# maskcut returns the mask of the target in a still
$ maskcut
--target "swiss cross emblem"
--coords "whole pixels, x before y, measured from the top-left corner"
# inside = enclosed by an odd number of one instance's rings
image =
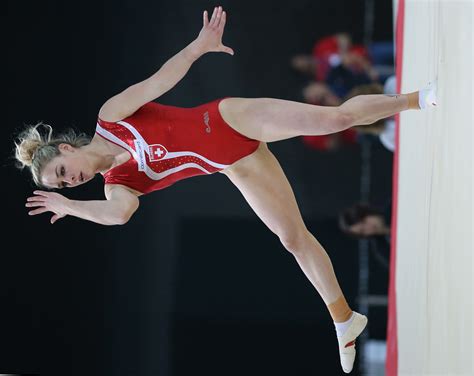
[[[151,162],[157,161],[162,159],[166,156],[167,152],[166,148],[163,145],[159,144],[152,144],[154,145],[149,145],[149,158]]]

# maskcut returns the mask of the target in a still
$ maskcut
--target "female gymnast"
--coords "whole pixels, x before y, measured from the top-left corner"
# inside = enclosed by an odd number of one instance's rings
[[[339,286],[330,259],[322,246],[305,226],[289,183],[278,161],[268,148],[267,143],[304,135],[320,135],[338,132],[356,125],[373,123],[379,119],[391,116],[401,111],[434,105],[430,89],[403,95],[364,95],[355,97],[336,107],[324,107],[271,98],[224,98],[192,108],[181,108],[159,104],[153,101],[172,88],[182,79],[196,59],[208,52],[223,52],[233,55],[233,50],[221,43],[227,14],[217,6],[209,20],[207,12],[203,12],[203,26],[196,39],[165,63],[156,73],[107,100],[99,110],[95,134],[92,138],[69,131],[58,136],[54,135],[50,126],[42,123],[26,128],[15,141],[15,154],[22,167],[28,166],[36,184],[47,190],[36,190],[25,205],[31,209],[30,216],[52,211],[51,224],[68,215],[106,225],[125,224],[139,207],[138,196],[170,186],[175,182],[192,176],[219,172],[224,174],[235,184],[257,215],[279,238],[286,249],[292,254],[307,277],[323,299],[335,324],[342,368],[347,373],[352,370],[355,357],[355,340],[368,324],[365,316],[351,310]],[[51,189],[78,186],[91,180],[98,173],[103,174],[106,200],[82,201],[69,199]]]

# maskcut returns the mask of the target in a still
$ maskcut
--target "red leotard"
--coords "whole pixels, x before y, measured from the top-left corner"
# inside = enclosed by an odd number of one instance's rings
[[[180,180],[197,175],[211,174],[221,170],[255,151],[259,145],[259,141],[248,138],[234,130],[223,120],[218,108],[221,99],[192,108],[182,108],[150,102],[141,107],[132,115],[118,122],[108,122],[98,118],[96,130],[97,134],[129,151],[132,157],[126,162],[104,173],[105,184],[119,184],[127,186],[144,194],[167,187]]]

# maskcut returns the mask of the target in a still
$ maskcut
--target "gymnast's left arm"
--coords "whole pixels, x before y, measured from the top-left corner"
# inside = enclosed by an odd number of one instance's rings
[[[226,12],[220,7],[215,7],[210,21],[206,10],[203,14],[203,26],[197,38],[182,50],[171,58],[154,74],[145,80],[133,85],[106,101],[100,109],[99,116],[102,120],[114,122],[120,120],[129,116],[145,104],[157,98],[165,93],[175,86],[187,73],[194,61],[203,55],[208,52],[224,52],[233,55],[234,51],[229,47],[222,44],[222,38],[226,21]]]
[[[73,216],[100,224],[105,225],[121,225],[127,223],[128,221],[138,208],[139,204],[138,196],[123,186],[117,185],[105,185],[105,192],[107,200],[92,200],[88,201],[72,200],[56,192],[44,191],[38,190],[34,191],[34,196],[28,198],[26,206],[34,209],[29,212],[29,215],[36,215],[48,212],[54,213],[50,221],[52,225],[58,220],[67,216]]]

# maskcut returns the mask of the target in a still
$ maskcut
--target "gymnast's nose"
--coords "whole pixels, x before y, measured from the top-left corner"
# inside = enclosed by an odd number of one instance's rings
[[[65,177],[64,181],[68,184],[71,185],[75,184],[77,181],[77,177],[76,179],[75,175],[71,174],[71,175]]]

